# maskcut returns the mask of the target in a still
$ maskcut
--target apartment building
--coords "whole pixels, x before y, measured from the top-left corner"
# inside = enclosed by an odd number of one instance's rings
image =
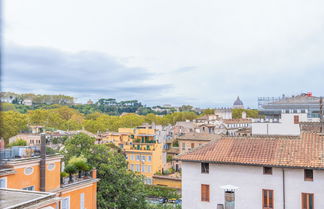
[[[133,171],[137,172],[145,176],[145,180],[144,180],[146,184],[153,184],[153,176],[155,173],[162,172],[163,165],[166,161],[166,153],[163,152],[163,145],[157,141],[155,129],[148,128],[144,128],[140,127],[141,128],[130,129],[132,128],[121,128],[116,132],[112,132],[106,133],[99,143],[113,143],[117,146],[124,150],[128,164],[129,169]]]
[[[237,136],[245,130],[246,135],[251,135],[252,121],[251,119],[243,118],[239,118],[237,119],[227,119],[223,120],[226,130],[226,135],[233,136]],[[244,111],[243,113],[245,113]]]
[[[324,180],[324,135],[319,133],[309,132],[304,132],[299,136],[263,136],[241,137],[224,137],[219,140],[211,142],[190,152],[180,155],[179,160],[182,160],[182,191],[183,209],[216,209],[228,208],[233,209],[318,209],[324,208],[324,192],[323,188]]]
[[[36,194],[40,195],[40,197],[47,196],[50,200],[46,201],[50,205],[36,205],[39,203],[29,207],[34,208],[40,208],[81,209],[96,209],[97,182],[99,181],[96,177],[96,170],[92,170],[91,175],[85,175],[80,178],[74,176],[72,182],[64,181],[67,179],[61,178],[61,161],[63,156],[57,154],[53,155],[46,155],[45,146],[41,147],[41,155],[25,155],[21,153],[28,153],[26,152],[20,152],[18,157],[11,155],[10,150],[3,151],[1,154],[2,160],[0,163],[0,188],[6,188],[12,190],[2,190],[3,194],[14,199],[15,190],[24,198],[29,199],[27,198],[33,199]],[[22,191],[31,191],[31,193],[25,193]],[[45,138],[43,138],[41,142],[45,142]],[[25,205],[25,202],[20,203]]]

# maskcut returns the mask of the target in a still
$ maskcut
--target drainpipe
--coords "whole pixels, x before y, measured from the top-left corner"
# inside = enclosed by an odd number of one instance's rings
[[[46,172],[46,137],[44,133],[42,134],[41,135],[41,146],[40,150],[41,154],[40,169],[40,190],[45,192],[45,188]]]
[[[287,208],[286,207],[285,202],[285,195],[286,197],[285,190],[285,171],[283,167],[282,169],[282,179],[283,183],[282,181],[283,189],[283,209]]]

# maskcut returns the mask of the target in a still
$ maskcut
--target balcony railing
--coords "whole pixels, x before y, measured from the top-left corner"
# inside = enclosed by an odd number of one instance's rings
[[[70,185],[73,184],[80,183],[84,181],[86,181],[92,179],[93,179],[90,173],[91,172],[87,172],[83,174],[79,178],[79,174],[75,174],[71,176],[73,177],[71,179],[70,176],[65,177],[61,177],[61,187],[65,187]]]

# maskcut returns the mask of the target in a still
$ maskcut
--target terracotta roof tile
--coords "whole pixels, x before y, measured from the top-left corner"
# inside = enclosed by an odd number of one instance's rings
[[[188,133],[184,135],[176,138],[179,140],[196,140],[209,141],[217,139],[220,139],[221,137],[221,135],[205,133]]]
[[[276,136],[268,137],[223,137],[222,139],[215,141],[209,143],[188,153],[180,155],[178,159],[182,161],[189,161],[210,162],[230,164],[239,164],[281,167],[296,167],[311,168],[324,169],[324,136],[314,133],[302,133],[300,137],[274,137]]]

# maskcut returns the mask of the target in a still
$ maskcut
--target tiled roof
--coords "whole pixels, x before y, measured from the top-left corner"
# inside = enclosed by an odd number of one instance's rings
[[[307,132],[305,131],[311,132],[315,132],[319,133],[320,132],[321,124],[320,122],[300,122],[300,125],[301,131]]]
[[[199,141],[197,140],[204,141],[209,141],[217,139],[220,139],[221,137],[221,135],[214,134],[202,133],[188,133],[184,135],[176,138],[179,140],[195,140]]]
[[[239,124],[248,123],[252,123],[252,120],[250,119],[244,119],[238,118],[240,119],[225,119],[223,120],[225,124]]]
[[[274,137],[224,137],[219,140],[211,142],[178,157],[179,160],[184,161],[212,162],[217,163],[232,164],[255,165],[262,166],[285,167],[296,167],[320,169],[324,169],[324,137],[316,133],[305,133],[301,133],[301,137]]]

